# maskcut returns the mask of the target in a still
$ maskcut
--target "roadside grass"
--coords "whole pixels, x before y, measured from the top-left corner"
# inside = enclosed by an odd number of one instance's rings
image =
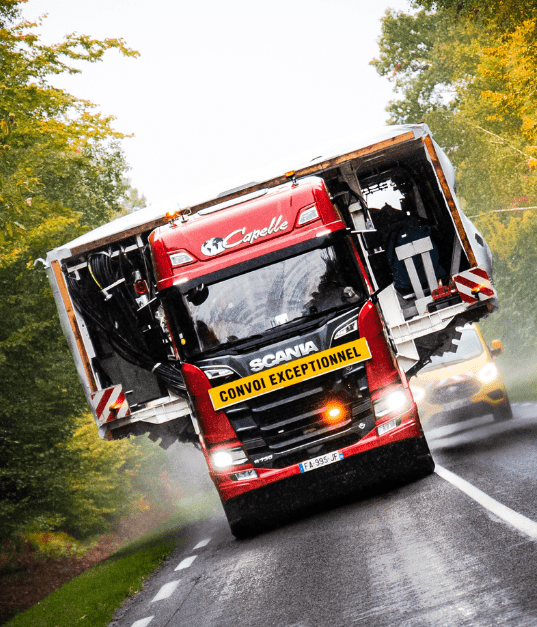
[[[127,545],[105,560],[90,568],[48,596],[42,601],[11,619],[4,627],[72,627],[76,625],[85,625],[89,627],[104,627],[109,624],[115,612],[127,598],[142,589],[143,581],[184,541],[180,530],[186,526],[209,517],[216,512],[219,501],[215,493],[204,493],[179,501],[179,512],[171,516],[149,534]]]
[[[537,355],[531,356],[522,356],[517,360],[512,359],[503,361],[499,361],[500,369],[504,377],[508,392],[509,398],[512,402],[537,401]]]
[[[509,397],[512,402],[537,401],[537,372],[531,377],[519,382],[511,382],[508,387],[508,391]]]

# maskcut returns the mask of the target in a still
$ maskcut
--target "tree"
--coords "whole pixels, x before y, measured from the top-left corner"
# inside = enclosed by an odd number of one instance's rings
[[[380,74],[392,81],[399,97],[388,106],[391,124],[425,121],[456,167],[458,194],[468,215],[475,218],[495,256],[495,283],[500,295],[500,311],[484,323],[485,331],[497,332],[503,330],[507,353],[518,357],[522,352],[533,356],[537,350],[537,323],[533,293],[537,277],[537,252],[534,245],[537,235],[537,103],[536,97],[537,53],[537,6],[535,2],[522,3],[517,0],[414,0],[411,13],[388,11],[383,19],[379,58],[371,62]]]
[[[129,187],[129,189],[125,196],[123,207],[124,212],[129,213],[136,211],[143,208],[147,207],[147,200],[144,194],[140,195],[138,189],[130,187],[130,180],[128,179],[124,181]]]
[[[536,35],[537,10],[534,3],[502,2],[484,2],[477,0],[456,3],[449,0],[415,0],[414,5],[417,10],[409,14],[390,12],[385,15],[380,43],[380,57],[371,61],[380,74],[389,78],[400,97],[388,106],[392,124],[425,120],[459,169],[458,181],[461,194],[475,213],[509,207],[514,196],[535,196],[537,178],[535,173],[537,114],[534,79],[537,62]]]
[[[45,255],[46,251],[108,220],[121,210],[127,188],[125,173],[127,168],[119,142],[123,136],[112,129],[113,117],[105,117],[95,112],[92,104],[53,87],[49,81],[55,74],[79,72],[69,64],[75,61],[98,62],[107,50],[116,49],[126,56],[137,56],[119,39],[97,41],[85,36],[70,35],[63,42],[50,46],[41,45],[35,32],[36,23],[18,22],[20,0],[0,0],[0,288],[2,292],[0,307],[0,455],[3,462],[0,471],[0,527],[4,535],[13,533],[37,517],[53,517],[70,497],[68,470],[80,462],[76,447],[67,446],[77,425],[73,417],[80,414],[86,406],[72,361],[61,331],[54,302],[42,267],[34,261]]]

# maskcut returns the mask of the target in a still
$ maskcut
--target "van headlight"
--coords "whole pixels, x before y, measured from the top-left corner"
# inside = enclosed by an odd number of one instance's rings
[[[489,362],[481,369],[477,375],[480,381],[484,383],[491,383],[494,379],[498,377],[498,370],[496,364],[492,362]]]
[[[426,394],[425,392],[425,388],[411,385],[410,388],[415,402],[418,402],[424,399]]]

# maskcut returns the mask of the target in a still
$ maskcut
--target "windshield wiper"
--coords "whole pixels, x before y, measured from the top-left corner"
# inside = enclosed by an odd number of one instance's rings
[[[204,354],[210,353],[219,352],[223,350],[241,345],[246,344],[253,340],[257,340],[266,337],[262,334],[257,334],[249,337],[227,341],[204,351]]]
[[[273,341],[277,338],[281,338],[296,332],[298,327],[303,332],[308,331],[325,323],[328,318],[333,314],[340,313],[349,307],[340,305],[318,312],[308,314],[272,328],[268,329],[263,333],[257,334],[247,337],[228,341],[203,351],[203,355],[217,355],[223,352],[228,352],[232,354],[258,348]]]

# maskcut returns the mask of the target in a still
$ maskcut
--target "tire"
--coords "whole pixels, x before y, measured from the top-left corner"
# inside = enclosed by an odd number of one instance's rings
[[[243,502],[239,503],[236,498],[226,502],[222,502],[223,507],[231,532],[236,539],[245,539],[253,536],[260,532],[260,527],[255,518],[248,510],[247,505]]]
[[[232,522],[228,520],[228,522],[231,532],[235,538],[239,539],[246,539],[255,535],[256,533],[254,527],[250,521],[244,518],[241,518]]]
[[[423,437],[415,443],[414,452],[414,459],[409,468],[409,472],[413,480],[414,479],[421,479],[433,473],[435,468],[435,463],[430,452],[430,450],[425,437]]]
[[[510,402],[507,397],[500,405],[496,406],[493,410],[493,414],[494,420],[499,422],[501,421],[505,421],[509,420],[513,418],[513,414]]]

